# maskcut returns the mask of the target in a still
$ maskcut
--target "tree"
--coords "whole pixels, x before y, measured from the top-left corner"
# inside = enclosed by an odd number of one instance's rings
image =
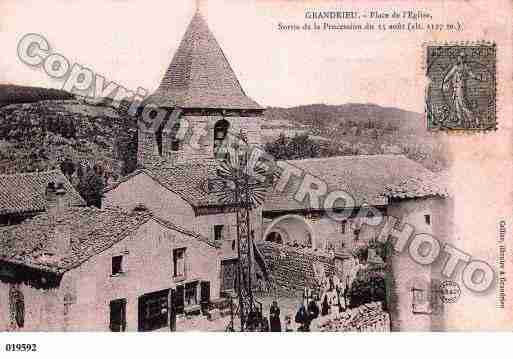
[[[287,160],[309,158],[315,158],[320,156],[321,147],[319,143],[311,139],[308,134],[297,134],[293,137],[286,137],[282,132],[275,141],[266,144],[265,150],[277,160]]]
[[[75,171],[75,165],[72,160],[68,157],[66,157],[66,159],[60,164],[60,168],[63,173],[66,177],[71,178],[71,177]]]
[[[121,175],[126,175],[134,171],[137,167],[137,152],[138,140],[137,131],[131,131],[128,129],[125,131],[123,131],[116,137],[114,146],[115,148],[116,158],[122,162],[123,166],[121,170]]]
[[[103,194],[104,184],[103,168],[99,164],[95,164],[92,170],[87,164],[83,168],[79,166],[77,173],[79,178],[78,191],[83,198],[86,202],[87,206],[94,206],[98,208],[101,208]]]

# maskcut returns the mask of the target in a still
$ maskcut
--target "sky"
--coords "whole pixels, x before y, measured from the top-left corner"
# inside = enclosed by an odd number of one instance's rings
[[[278,30],[278,23],[304,23],[305,10],[360,10],[364,2],[368,8],[384,9],[411,9],[414,2],[396,1],[361,2],[343,1],[286,1],[204,0],[199,2],[201,10],[247,94],[264,106],[291,106],[314,103],[337,104],[350,103],[372,103],[422,112],[425,82],[422,72],[422,45],[424,41],[436,39],[436,35],[421,33],[339,32],[285,32]],[[43,1],[13,0],[0,0],[0,45],[3,50],[0,59],[0,82],[34,86],[61,87],[63,82],[50,79],[41,69],[34,69],[20,62],[16,56],[16,44],[26,33],[39,33],[49,40],[52,50],[132,90],[142,87],[152,91],[157,87],[197,6],[195,1],[123,0],[49,0]],[[453,37],[457,40],[486,38],[486,32],[498,29],[473,29],[468,20],[479,17],[483,24],[497,15],[487,7],[485,1],[432,1],[415,3],[418,9],[434,7],[433,17],[442,22],[457,19],[467,20],[466,30]],[[493,26],[509,26],[509,18],[494,20]]]

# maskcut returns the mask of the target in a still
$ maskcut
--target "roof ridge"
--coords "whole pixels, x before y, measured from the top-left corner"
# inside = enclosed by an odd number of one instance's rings
[[[345,155],[325,157],[308,158],[289,160],[279,160],[279,162],[305,162],[322,161],[336,159],[354,159],[377,158],[381,158],[385,157],[394,158],[408,158],[403,154],[373,154],[371,155]]]
[[[175,223],[153,214],[149,215],[155,220],[159,222],[160,222],[166,226],[169,226],[182,232],[185,234],[188,234],[196,237],[207,238],[198,232],[185,228]]]

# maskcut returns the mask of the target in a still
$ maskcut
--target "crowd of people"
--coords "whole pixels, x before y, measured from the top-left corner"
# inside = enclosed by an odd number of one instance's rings
[[[320,283],[315,289],[311,288],[304,288],[302,298],[299,304],[295,315],[291,314],[285,315],[283,324],[280,316],[281,310],[276,299],[273,301],[269,309],[269,320],[265,319],[268,330],[272,332],[290,331],[309,332],[313,321],[321,316],[342,312],[346,310],[348,306],[348,283],[342,281],[335,275],[323,277]]]
[[[351,268],[341,279],[335,274],[327,274],[323,265],[314,266],[315,275],[317,279],[317,283],[311,287],[304,287],[303,294],[295,314],[289,313],[285,314],[283,326],[280,317],[280,308],[276,299],[273,301],[269,309],[269,319],[265,318],[266,326],[269,330],[274,332],[289,331],[310,331],[311,323],[320,316],[325,316],[346,311],[350,307],[359,305],[358,300],[354,301],[355,297],[351,291],[356,282],[364,281],[368,273],[369,265],[367,260],[368,254],[367,249],[359,251],[359,255],[353,257],[353,262]]]

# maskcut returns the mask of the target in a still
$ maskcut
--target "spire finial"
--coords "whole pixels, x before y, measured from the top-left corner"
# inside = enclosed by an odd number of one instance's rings
[[[196,13],[200,13],[202,12],[201,10],[204,4],[204,1],[202,0],[195,0],[196,8]]]

